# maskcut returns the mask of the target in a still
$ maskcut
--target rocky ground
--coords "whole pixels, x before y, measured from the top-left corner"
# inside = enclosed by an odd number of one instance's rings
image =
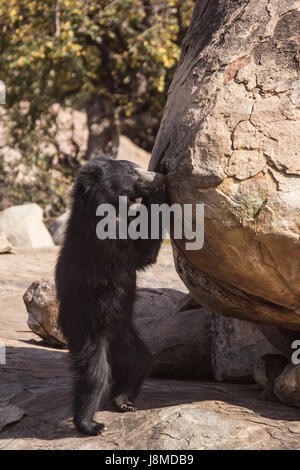
[[[34,250],[16,250],[16,254],[0,255],[0,339],[6,344],[6,364],[0,365],[0,449],[226,449],[300,449],[300,409],[258,400],[259,392],[255,385],[170,380],[162,379],[147,379],[137,402],[139,409],[136,413],[118,414],[109,405],[96,415],[98,420],[105,422],[107,428],[101,437],[86,437],[79,434],[72,425],[70,401],[71,397],[71,382],[69,373],[67,352],[45,346],[27,327],[27,313],[22,297],[31,282],[52,276],[58,248],[54,247]],[[158,264],[140,276],[138,284],[142,287],[168,287],[185,290],[174,269],[170,246],[165,245],[161,251]]]

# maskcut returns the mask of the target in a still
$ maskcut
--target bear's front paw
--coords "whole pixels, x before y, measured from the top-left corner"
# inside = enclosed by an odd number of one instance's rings
[[[120,396],[113,399],[113,402],[117,409],[122,412],[133,412],[136,410],[135,406],[129,399],[124,397],[124,395],[122,396]]]
[[[136,411],[136,409],[133,403],[129,402],[127,403],[123,403],[120,407],[120,411],[125,412],[132,412]]]

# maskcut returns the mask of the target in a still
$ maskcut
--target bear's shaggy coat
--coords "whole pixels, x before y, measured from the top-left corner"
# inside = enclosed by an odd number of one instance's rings
[[[96,226],[100,219],[96,215],[96,208],[103,203],[113,204],[117,211],[120,195],[128,197],[128,207],[139,198],[143,198],[143,204],[150,204],[149,196],[154,195],[156,204],[163,193],[164,177],[160,174],[143,170],[133,163],[125,161],[115,161],[104,157],[100,157],[89,162],[79,170],[73,190],[71,212],[64,241],[56,267],[56,285],[59,304],[59,324],[64,335],[68,342],[74,373],[74,421],[77,427],[86,434],[95,435],[101,433],[104,425],[93,420],[94,414],[106,395],[110,393],[115,405],[122,411],[134,411],[133,401],[139,391],[150,364],[150,354],[134,328],[132,315],[136,286],[136,272],[155,262],[162,240],[98,239],[96,235]],[[117,215],[116,224],[120,223]]]

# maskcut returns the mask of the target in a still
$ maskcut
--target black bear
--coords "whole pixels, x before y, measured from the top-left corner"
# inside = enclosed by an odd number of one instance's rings
[[[164,178],[162,174],[143,170],[136,164],[126,161],[115,161],[102,156],[89,162],[78,171],[72,194],[72,206],[64,241],[56,267],[56,285],[59,304],[59,325],[68,342],[74,374],[74,422],[78,429],[87,434],[92,435],[100,434],[104,425],[93,420],[94,414],[103,399],[109,393],[116,407],[122,411],[134,411],[133,401],[139,391],[150,364],[150,354],[135,330],[132,319],[132,313],[136,287],[136,272],[155,262],[162,239],[99,239],[96,234],[96,229],[99,219],[96,214],[97,208],[100,204],[109,203],[116,208],[116,219],[114,223],[119,224],[118,204],[120,196],[127,196],[128,208],[139,198],[143,198],[143,204],[151,205],[151,197],[155,198],[156,204],[164,194]]]

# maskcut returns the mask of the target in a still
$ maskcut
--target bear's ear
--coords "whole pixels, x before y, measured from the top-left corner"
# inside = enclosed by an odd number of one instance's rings
[[[92,186],[89,180],[89,178],[80,178],[77,182],[77,189],[82,196],[86,195],[91,190]]]
[[[103,177],[103,173],[101,168],[99,167],[91,168],[93,167],[88,168],[88,166],[82,168],[82,170],[79,174],[77,180],[79,186],[81,191],[84,195],[88,194],[91,190],[93,190],[98,187],[101,183]]]

